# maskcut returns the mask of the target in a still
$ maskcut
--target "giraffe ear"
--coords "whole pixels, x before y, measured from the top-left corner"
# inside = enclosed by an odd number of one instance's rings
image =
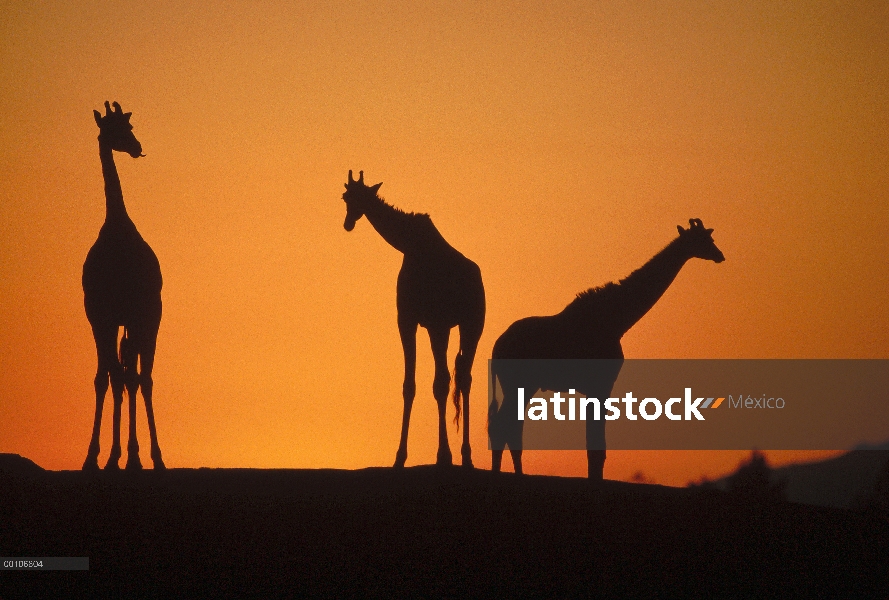
[[[715,229],[710,228],[705,230],[707,234],[712,234],[714,230]]]
[[[379,183],[375,185],[370,188],[372,192],[377,193],[382,184],[382,182]]]
[[[127,112],[129,113],[124,113],[124,115],[123,115],[126,121],[129,122],[130,118],[131,118],[132,112]]]
[[[677,225],[677,228],[680,235],[684,234],[687,231],[682,228],[682,226],[678,225]]]
[[[97,124],[97,125],[101,127],[101,114],[97,111],[95,110],[93,111],[95,120]]]

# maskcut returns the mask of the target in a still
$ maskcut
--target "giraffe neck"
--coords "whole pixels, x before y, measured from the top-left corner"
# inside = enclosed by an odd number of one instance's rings
[[[105,223],[114,223],[125,222],[130,220],[125,207],[119,178],[113,156],[113,151],[109,144],[105,143],[100,136],[99,145],[99,151],[105,185],[106,207]]]
[[[617,295],[614,305],[618,314],[613,315],[613,322],[621,336],[645,315],[657,302],[669,287],[689,257],[684,250],[680,238],[677,238],[644,265],[622,280],[616,291]]]
[[[415,232],[418,218],[422,218],[422,215],[408,214],[388,204],[378,197],[368,199],[364,213],[367,219],[384,240],[397,250],[406,254],[416,248],[416,239]]]

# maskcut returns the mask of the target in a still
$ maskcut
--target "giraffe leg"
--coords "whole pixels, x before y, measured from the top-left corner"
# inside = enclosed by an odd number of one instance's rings
[[[523,474],[522,463],[522,450],[520,446],[516,450],[510,447],[510,451],[514,466],[514,472],[518,475]]]
[[[147,336],[142,346],[140,377],[140,384],[146,408],[151,445],[151,456],[155,470],[162,470],[166,468],[161,455],[161,451],[158,444],[152,400],[153,386],[152,372],[156,345],[157,326]]]
[[[456,359],[455,372],[455,391],[459,389],[463,404],[463,440],[461,448],[462,467],[473,468],[469,435],[470,413],[470,392],[472,380],[472,367],[481,333],[481,327],[468,328],[460,325],[460,333],[461,349]]]
[[[586,439],[588,463],[588,479],[593,482],[601,482],[603,479],[604,465],[606,459],[605,440],[605,425],[604,421],[587,420],[586,427]]]
[[[518,405],[517,386],[502,382],[503,401],[498,410],[493,403],[489,410],[489,430],[492,448],[492,471],[499,472],[502,467],[502,459],[504,450],[508,445],[513,462],[515,474],[522,474],[522,438],[523,422],[515,418]]]
[[[606,450],[587,450],[588,460],[588,478],[592,481],[603,481],[604,465],[606,458]]]
[[[439,446],[436,464],[448,466],[452,465],[452,456],[449,446],[447,434],[446,419],[447,398],[450,385],[450,374],[447,367],[447,352],[450,330],[446,328],[440,329],[428,329],[435,366],[435,375],[433,383],[433,394],[438,406],[439,420]]]
[[[98,455],[100,451],[100,430],[105,396],[109,385],[109,374],[113,363],[118,362],[115,354],[116,340],[116,328],[102,328],[92,327],[97,351],[97,372],[93,382],[96,396],[96,404],[93,429],[87,456],[83,465],[83,470],[98,470]]]
[[[137,373],[139,345],[138,333],[133,327],[125,328],[125,337],[121,339],[120,344],[121,367],[123,368],[123,382],[128,398],[128,424],[129,422],[127,461],[125,469],[130,470],[141,470],[142,466],[138,456],[139,448],[136,429],[137,395],[139,386],[139,382]]]
[[[137,414],[137,395],[139,387],[139,380],[136,368],[136,363],[137,357],[135,348],[131,348],[133,355],[130,359],[130,368],[125,374],[125,386],[128,398],[128,409],[129,425],[128,446],[126,470],[141,470],[142,466],[139,456],[139,446],[137,438],[136,420]],[[131,343],[135,341],[131,339]]]
[[[457,358],[458,365],[455,368],[455,386],[459,386],[460,392],[462,396],[463,428],[463,439],[461,449],[461,453],[462,467],[470,469],[474,468],[471,456],[471,449],[469,435],[470,413],[470,404],[469,399],[472,378],[471,371],[474,354],[468,357],[462,352]]]
[[[512,386],[516,389],[510,390],[511,401],[508,405],[510,408],[505,416],[507,417],[507,444],[509,448],[514,467],[515,474],[519,475],[523,474],[522,460],[523,442],[523,432],[524,420],[518,420],[516,416],[518,408],[518,386]]]
[[[502,460],[504,449],[492,449],[492,472],[499,473],[501,470]]]
[[[505,444],[503,432],[502,417],[500,413],[501,409],[496,402],[496,398],[492,398],[488,410],[488,433],[492,454],[492,472],[496,473],[501,471],[502,460]],[[496,376],[492,376],[493,378],[494,393],[496,396],[496,384],[497,380]],[[504,392],[504,402],[506,401]]]
[[[91,471],[98,470],[98,455],[100,451],[100,430],[105,396],[109,385],[109,372],[101,366],[97,370],[94,380],[94,385],[96,397],[96,403],[93,430],[90,444],[88,450],[87,456],[83,464],[82,469]]]
[[[114,402],[113,425],[113,438],[111,451],[107,462],[104,468],[107,470],[118,470],[119,466],[118,462],[122,454],[121,448],[120,435],[121,414],[123,399],[124,383],[124,376],[123,369],[116,355],[116,351],[114,353],[114,359],[110,367],[110,383]],[[116,350],[117,342],[116,338],[117,332],[115,327],[115,350]]]
[[[402,468],[407,460],[407,441],[411,410],[416,391],[415,377],[416,363],[416,335],[418,323],[399,319],[398,326],[403,348],[405,368],[403,387],[404,406],[400,442],[393,468]]]

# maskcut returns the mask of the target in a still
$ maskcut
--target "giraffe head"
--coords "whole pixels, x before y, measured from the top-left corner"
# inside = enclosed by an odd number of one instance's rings
[[[96,122],[100,129],[99,140],[109,144],[112,150],[125,152],[134,158],[143,157],[141,145],[132,132],[133,128],[129,121],[132,113],[124,113],[117,102],[113,103],[114,111],[106,100],[105,104],[105,117],[95,110],[94,115]]]
[[[713,229],[705,229],[700,219],[689,219],[689,229],[683,229],[682,226],[677,226],[679,233],[679,239],[683,244],[689,256],[693,258],[699,258],[713,261],[717,263],[722,263],[725,259],[723,254],[715,244],[712,235]]]
[[[347,211],[344,224],[345,231],[352,231],[357,221],[364,215],[368,200],[377,199],[377,194],[382,182],[372,186],[365,186],[363,179],[363,171],[359,171],[359,177],[357,181],[353,179],[352,171],[349,169],[349,181],[345,185],[346,190],[342,197],[346,204]]]

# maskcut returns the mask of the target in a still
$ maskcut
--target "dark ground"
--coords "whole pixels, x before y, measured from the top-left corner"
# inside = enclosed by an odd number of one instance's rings
[[[785,503],[760,504],[741,501],[720,491],[680,489],[608,481],[597,491],[584,480],[419,467],[396,471],[380,468],[351,471],[322,470],[174,469],[166,472],[118,473],[45,472],[20,465],[21,469],[0,470],[0,556],[88,556],[90,571],[0,572],[0,598],[79,597],[253,597],[324,596],[647,597],[751,598],[756,597],[889,597],[889,520],[852,511]]]

